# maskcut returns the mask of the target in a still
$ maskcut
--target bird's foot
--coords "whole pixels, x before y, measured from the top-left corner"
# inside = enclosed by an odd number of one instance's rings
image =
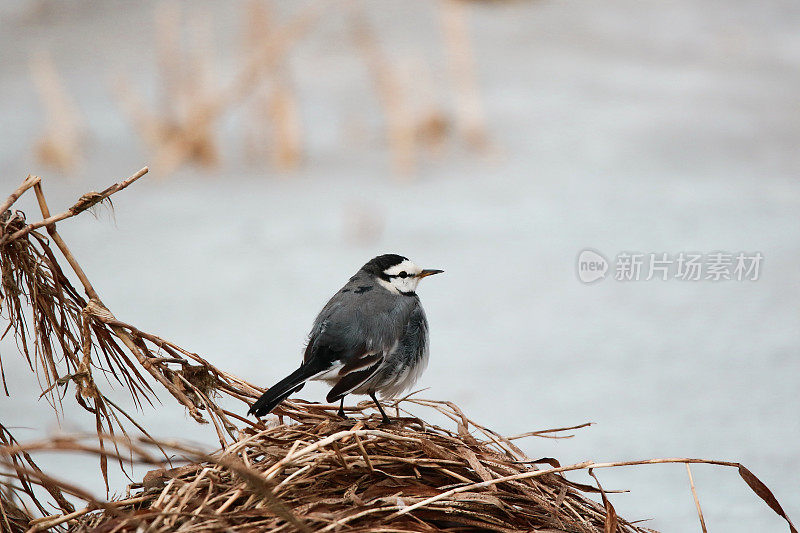
[[[382,407],[380,403],[375,396],[375,392],[370,392],[370,396],[374,402],[382,417],[381,425],[389,425],[392,423]]]
[[[343,406],[344,398],[343,396],[340,400],[340,406],[338,412],[337,410],[337,415],[343,419],[348,421],[348,418],[345,413]]]

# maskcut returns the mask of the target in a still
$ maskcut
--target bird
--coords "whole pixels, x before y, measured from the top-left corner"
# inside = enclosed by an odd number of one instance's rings
[[[420,268],[406,257],[396,254],[384,254],[373,258],[361,267],[340,290],[335,293],[319,313],[313,323],[299,368],[267,390],[250,408],[248,413],[259,417],[268,414],[285,399],[302,388],[308,380],[320,380],[332,385],[325,399],[330,403],[340,402],[338,416],[346,418],[343,406],[347,394],[369,395],[379,410],[384,424],[391,422],[377,398],[376,392],[383,398],[393,398],[414,384],[427,366],[429,351],[429,332],[428,322],[416,291],[418,284],[424,278],[444,271]]]

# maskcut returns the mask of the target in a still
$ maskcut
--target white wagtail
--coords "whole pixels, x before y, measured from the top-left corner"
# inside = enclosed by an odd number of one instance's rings
[[[364,265],[326,304],[314,322],[301,366],[295,371],[266,391],[251,407],[248,414],[266,415],[291,394],[301,389],[307,380],[321,380],[333,385],[325,398],[329,402],[341,401],[338,415],[344,417],[343,402],[346,394],[368,394],[379,409],[385,424],[389,419],[375,396],[377,391],[384,398],[395,396],[413,385],[426,367],[429,350],[427,319],[415,291],[420,279],[444,271],[435,269],[422,269],[406,258],[395,254],[386,254],[374,258]]]

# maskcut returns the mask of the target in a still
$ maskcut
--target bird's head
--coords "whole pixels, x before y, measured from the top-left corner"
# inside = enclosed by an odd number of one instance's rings
[[[443,270],[433,269],[422,269],[407,258],[396,254],[385,254],[374,258],[362,267],[362,269],[377,277],[377,282],[392,292],[408,295],[414,294],[417,286],[422,278],[443,272]]]

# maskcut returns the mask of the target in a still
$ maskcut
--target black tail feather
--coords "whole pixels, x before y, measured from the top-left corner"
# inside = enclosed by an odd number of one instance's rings
[[[301,367],[266,391],[249,409],[248,414],[254,414],[257,416],[264,416],[270,412],[293,392],[300,390],[307,380],[325,370],[315,365],[303,364]]]

